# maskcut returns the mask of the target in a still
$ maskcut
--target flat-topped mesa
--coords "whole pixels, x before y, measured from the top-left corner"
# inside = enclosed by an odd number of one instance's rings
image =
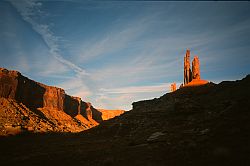
[[[13,99],[27,106],[28,108],[36,110],[36,109],[45,110],[49,110],[60,111],[64,112],[72,117],[74,117],[81,114],[83,116],[87,119],[92,119],[92,112],[94,108],[92,106],[90,107],[87,105],[92,105],[82,101],[81,98],[67,95],[63,89],[56,87],[44,85],[44,84],[31,80],[20,73],[16,71],[10,71],[4,68],[0,68],[0,97],[8,98]],[[98,121],[102,120],[97,116],[96,116]]]
[[[184,58],[184,85],[180,87],[195,86],[197,86],[206,84],[209,82],[205,80],[201,80],[200,71],[200,65],[198,56],[194,56],[194,58],[192,62],[192,71],[190,68],[190,59],[189,61],[190,55],[190,50],[188,49]]]
[[[2,102],[0,111],[0,126],[6,122],[8,122],[9,126],[18,126],[29,131],[42,132],[48,131],[65,132],[79,132],[88,129],[97,125],[103,121],[103,117],[106,120],[125,112],[109,111],[101,112],[93,107],[90,103],[82,101],[80,97],[68,96],[63,89],[56,87],[46,85],[32,80],[24,76],[17,71],[10,71],[0,67],[0,98]],[[11,118],[6,118],[7,113],[6,112],[13,103],[16,105],[12,110]],[[26,121],[22,119],[23,114],[27,115]],[[2,131],[8,131],[4,129],[5,130],[0,130],[0,136]],[[28,116],[32,114],[35,116],[30,117]],[[5,105],[2,103],[8,103]]]
[[[107,120],[113,118],[117,116],[119,116],[125,112],[124,110],[112,110],[98,109],[98,111],[102,113],[102,118],[103,120]]]
[[[6,69],[1,68],[0,73],[0,97],[9,98],[14,99],[32,109],[42,108],[46,108],[55,109],[63,111],[64,110],[64,106],[63,105],[65,96],[65,92],[63,89],[42,84],[29,79],[26,77],[22,76],[20,72],[14,71],[10,71]]]

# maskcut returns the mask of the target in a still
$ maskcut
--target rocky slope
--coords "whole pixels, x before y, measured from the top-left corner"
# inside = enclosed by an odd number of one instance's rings
[[[92,130],[92,136],[96,134],[103,137],[103,139],[107,139],[113,136],[113,144],[118,144],[122,147],[117,147],[111,152],[114,156],[111,163],[115,164],[119,162],[120,165],[212,165],[250,165],[250,158],[249,160],[250,149],[250,74],[247,77],[239,81],[225,81],[217,85],[212,83],[201,86],[187,87],[182,88],[172,93],[165,94],[162,97],[151,100],[141,101],[133,103],[133,110],[111,121],[108,121],[100,126]]]
[[[38,132],[77,132],[85,130],[95,126],[103,121],[101,112],[96,109],[89,103],[82,101],[81,98],[67,95],[63,89],[42,84],[29,79],[16,71],[10,71],[1,67],[0,69],[0,135],[5,135],[18,133],[23,131]],[[112,114],[120,114],[120,112],[113,111]]]
[[[37,134],[0,138],[0,161],[2,165],[53,165],[57,164],[68,165],[146,165],[150,166],[155,165],[170,166],[185,165],[205,165],[209,166],[250,165],[250,100],[250,75],[239,81],[226,81],[217,85],[210,83],[202,86],[186,87],[179,89],[175,92],[166,94],[161,97],[150,100],[135,102],[131,111],[127,112],[120,116],[104,122],[100,125],[89,130],[80,133],[63,135],[54,133],[43,135]]]

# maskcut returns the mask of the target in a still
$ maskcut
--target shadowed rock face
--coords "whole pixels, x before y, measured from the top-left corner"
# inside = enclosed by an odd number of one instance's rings
[[[33,109],[45,107],[45,105],[48,105],[47,98],[44,97],[47,90],[46,91],[46,87],[39,85],[40,84],[36,82],[29,79],[25,77],[20,74],[17,78],[17,85],[15,94],[15,98],[12,99],[16,99],[19,103],[20,102],[24,104],[29,108]]]
[[[17,103],[22,103],[31,111],[50,122],[47,123],[54,123],[55,127],[60,126],[68,128],[67,132],[68,131],[75,131],[75,127],[71,130],[72,126],[77,126],[77,131],[84,130],[94,126],[103,121],[102,117],[102,113],[100,112],[91,105],[91,103],[87,103],[81,100],[81,98],[67,95],[63,89],[42,84],[29,79],[23,76],[19,72],[15,71],[10,71],[4,68],[0,68],[0,98],[13,99],[12,103],[17,101],[16,105],[20,105]],[[62,128],[58,131],[64,131]],[[4,107],[8,107],[5,103]],[[13,113],[13,118],[15,117]]]
[[[1,68],[0,73],[0,97],[15,99],[15,100],[24,104],[29,108],[34,109],[47,107],[45,108],[51,108],[59,110],[63,110],[63,102],[65,95],[65,94],[64,90],[59,88],[47,86],[29,79],[26,77],[22,76],[20,72],[14,71],[9,71],[6,69]]]
[[[64,112],[65,112],[72,117],[76,116],[76,115],[80,114],[80,105],[81,99],[79,98],[70,96],[66,94],[64,98]]]
[[[101,122],[103,121],[102,117],[102,113],[98,110],[94,108],[91,104],[92,103],[87,103],[87,110],[91,110],[92,111],[88,111],[92,113],[92,118],[96,120],[96,121],[100,123]]]
[[[0,97],[11,98],[15,99],[17,89],[18,81],[18,77],[20,74],[19,72],[13,71],[9,71],[5,69],[1,68],[0,69]]]

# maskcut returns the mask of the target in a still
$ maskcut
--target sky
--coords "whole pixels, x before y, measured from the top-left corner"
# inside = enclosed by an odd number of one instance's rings
[[[86,1],[70,0],[60,1],[10,0],[0,2],[0,66],[12,70],[17,70],[31,79],[49,85],[63,88],[69,95],[81,97],[83,101],[91,102],[93,106],[97,108],[130,110],[134,101],[156,98],[169,92],[171,83],[176,82],[178,87],[183,81],[183,58],[187,49],[191,50],[191,58],[198,54],[200,61],[201,78],[207,80],[218,83],[224,80],[234,80],[241,79],[250,73],[250,57],[249,53],[250,47],[250,2],[192,2],[136,1]]]

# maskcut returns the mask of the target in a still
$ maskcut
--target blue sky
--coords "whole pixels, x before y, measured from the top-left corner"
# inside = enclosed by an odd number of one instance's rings
[[[12,70],[18,70],[26,76],[34,80],[50,85],[64,88],[68,94],[81,97],[85,101],[90,101],[96,108],[119,109],[130,110],[132,102],[140,100],[158,97],[169,91],[170,83],[175,82],[179,85],[183,80],[183,57],[187,48],[191,49],[191,57],[198,54],[201,65],[201,78],[218,83],[223,80],[233,80],[240,79],[250,73],[250,57],[249,53],[250,47],[250,2],[181,2],[125,1],[56,1],[12,0],[0,2],[0,54],[1,58],[0,66]]]

